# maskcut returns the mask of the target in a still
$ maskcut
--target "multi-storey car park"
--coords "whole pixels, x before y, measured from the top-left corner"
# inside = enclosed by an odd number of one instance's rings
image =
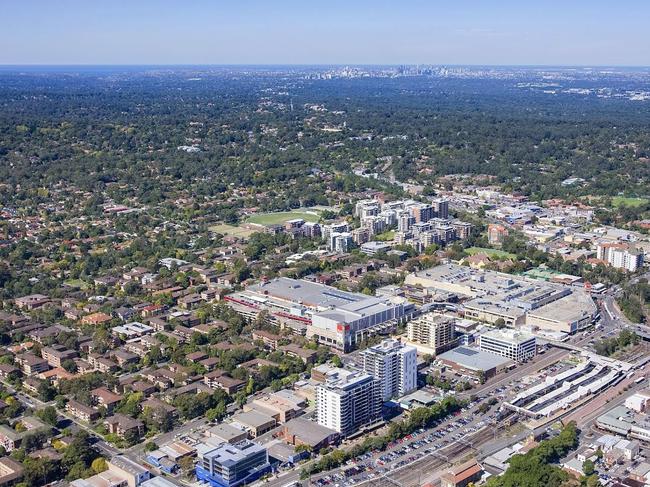
[[[255,319],[261,311],[266,311],[269,320],[294,330],[340,350],[349,351],[355,343],[371,335],[388,333],[394,329],[399,321],[413,315],[415,306],[400,296],[368,296],[364,294],[342,291],[333,287],[305,280],[299,280],[282,277],[250,286],[243,291],[225,297],[236,311],[249,318]]]
[[[575,332],[592,324],[598,309],[586,290],[575,287],[535,280],[494,271],[478,270],[450,263],[441,265],[406,276],[405,284],[457,295],[463,301],[461,310],[467,318],[493,323],[502,323],[510,328],[525,325],[545,331],[567,334]]]

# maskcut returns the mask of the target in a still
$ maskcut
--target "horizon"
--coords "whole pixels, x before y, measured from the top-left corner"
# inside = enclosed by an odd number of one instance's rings
[[[63,68],[88,67],[140,67],[144,68],[153,67],[282,67],[301,67],[318,68],[341,67],[371,67],[375,68],[388,67],[400,67],[404,66],[413,67],[417,66],[428,67],[489,68],[546,68],[579,69],[607,68],[626,69],[639,68],[650,69],[650,64],[645,65],[619,64],[500,64],[474,64],[452,63],[366,63],[360,62],[358,63],[228,63],[99,63],[75,63],[71,64],[63,63],[42,64],[38,63],[0,64],[0,68],[25,67],[59,67]]]

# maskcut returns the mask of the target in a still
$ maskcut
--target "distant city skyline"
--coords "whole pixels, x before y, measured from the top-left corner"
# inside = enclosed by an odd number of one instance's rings
[[[614,3],[601,0],[564,2],[557,0],[532,3],[509,0],[485,2],[467,0],[447,1],[406,0],[399,2],[359,0],[351,2],[332,0],[325,4],[288,0],[272,2],[249,0],[234,2],[211,2],[207,0],[140,0],[136,2],[117,0],[101,3],[78,0],[24,0],[3,5],[3,20],[0,32],[0,64],[77,65],[380,65],[413,64],[456,65],[641,66],[650,66],[650,40],[646,26],[650,13],[650,2],[626,0]]]

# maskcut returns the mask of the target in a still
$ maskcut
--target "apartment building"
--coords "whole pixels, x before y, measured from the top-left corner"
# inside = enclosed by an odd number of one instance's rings
[[[597,247],[597,258],[608,263],[610,266],[626,270],[630,272],[635,272],[642,267],[644,255],[642,251],[636,249],[625,243],[600,243]]]
[[[508,230],[505,226],[498,224],[488,224],[488,243],[491,245],[501,245],[506,237],[508,236]]]
[[[372,376],[380,382],[382,400],[386,401],[394,397],[400,397],[411,392],[417,388],[417,352],[414,347],[405,345],[395,339],[387,339],[378,344],[367,349],[362,352],[364,371]]]
[[[321,425],[336,431],[343,436],[348,436],[364,428],[378,423],[381,419],[381,412],[382,402],[380,381],[368,374],[341,370],[330,376],[324,384],[319,384],[316,389],[316,404],[317,422]]]
[[[70,350],[61,345],[51,345],[53,346],[43,347],[41,351],[42,358],[48,362],[48,364],[54,367],[61,367],[63,362],[66,360],[71,360],[77,357],[78,355],[76,351]]]
[[[454,346],[456,342],[455,331],[455,318],[433,313],[427,313],[411,321],[407,325],[407,337],[409,341],[427,346],[433,350],[436,355],[445,352]]]
[[[36,355],[29,353],[24,353],[26,354],[16,355],[15,359],[15,363],[21,367],[23,372],[27,375],[31,376],[49,370],[50,366],[46,360],[36,356]]]

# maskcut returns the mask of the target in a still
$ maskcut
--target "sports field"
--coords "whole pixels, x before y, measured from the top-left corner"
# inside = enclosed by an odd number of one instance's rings
[[[643,198],[616,196],[612,198],[612,205],[615,207],[626,206],[633,207],[637,207],[647,202],[649,200]]]
[[[270,225],[281,224],[289,220],[301,218],[306,221],[313,222],[319,222],[320,217],[317,211],[307,210],[295,210],[297,211],[283,212],[275,212],[252,215],[245,221],[248,223],[252,223],[266,226]]]
[[[516,255],[501,250],[495,249],[476,247],[470,247],[470,248],[463,250],[470,255],[474,255],[480,253],[484,253],[490,257],[503,258],[509,258],[513,259],[516,258]]]
[[[238,237],[245,238],[256,232],[256,230],[225,224],[210,226],[209,230],[213,232],[228,236],[233,236]]]

